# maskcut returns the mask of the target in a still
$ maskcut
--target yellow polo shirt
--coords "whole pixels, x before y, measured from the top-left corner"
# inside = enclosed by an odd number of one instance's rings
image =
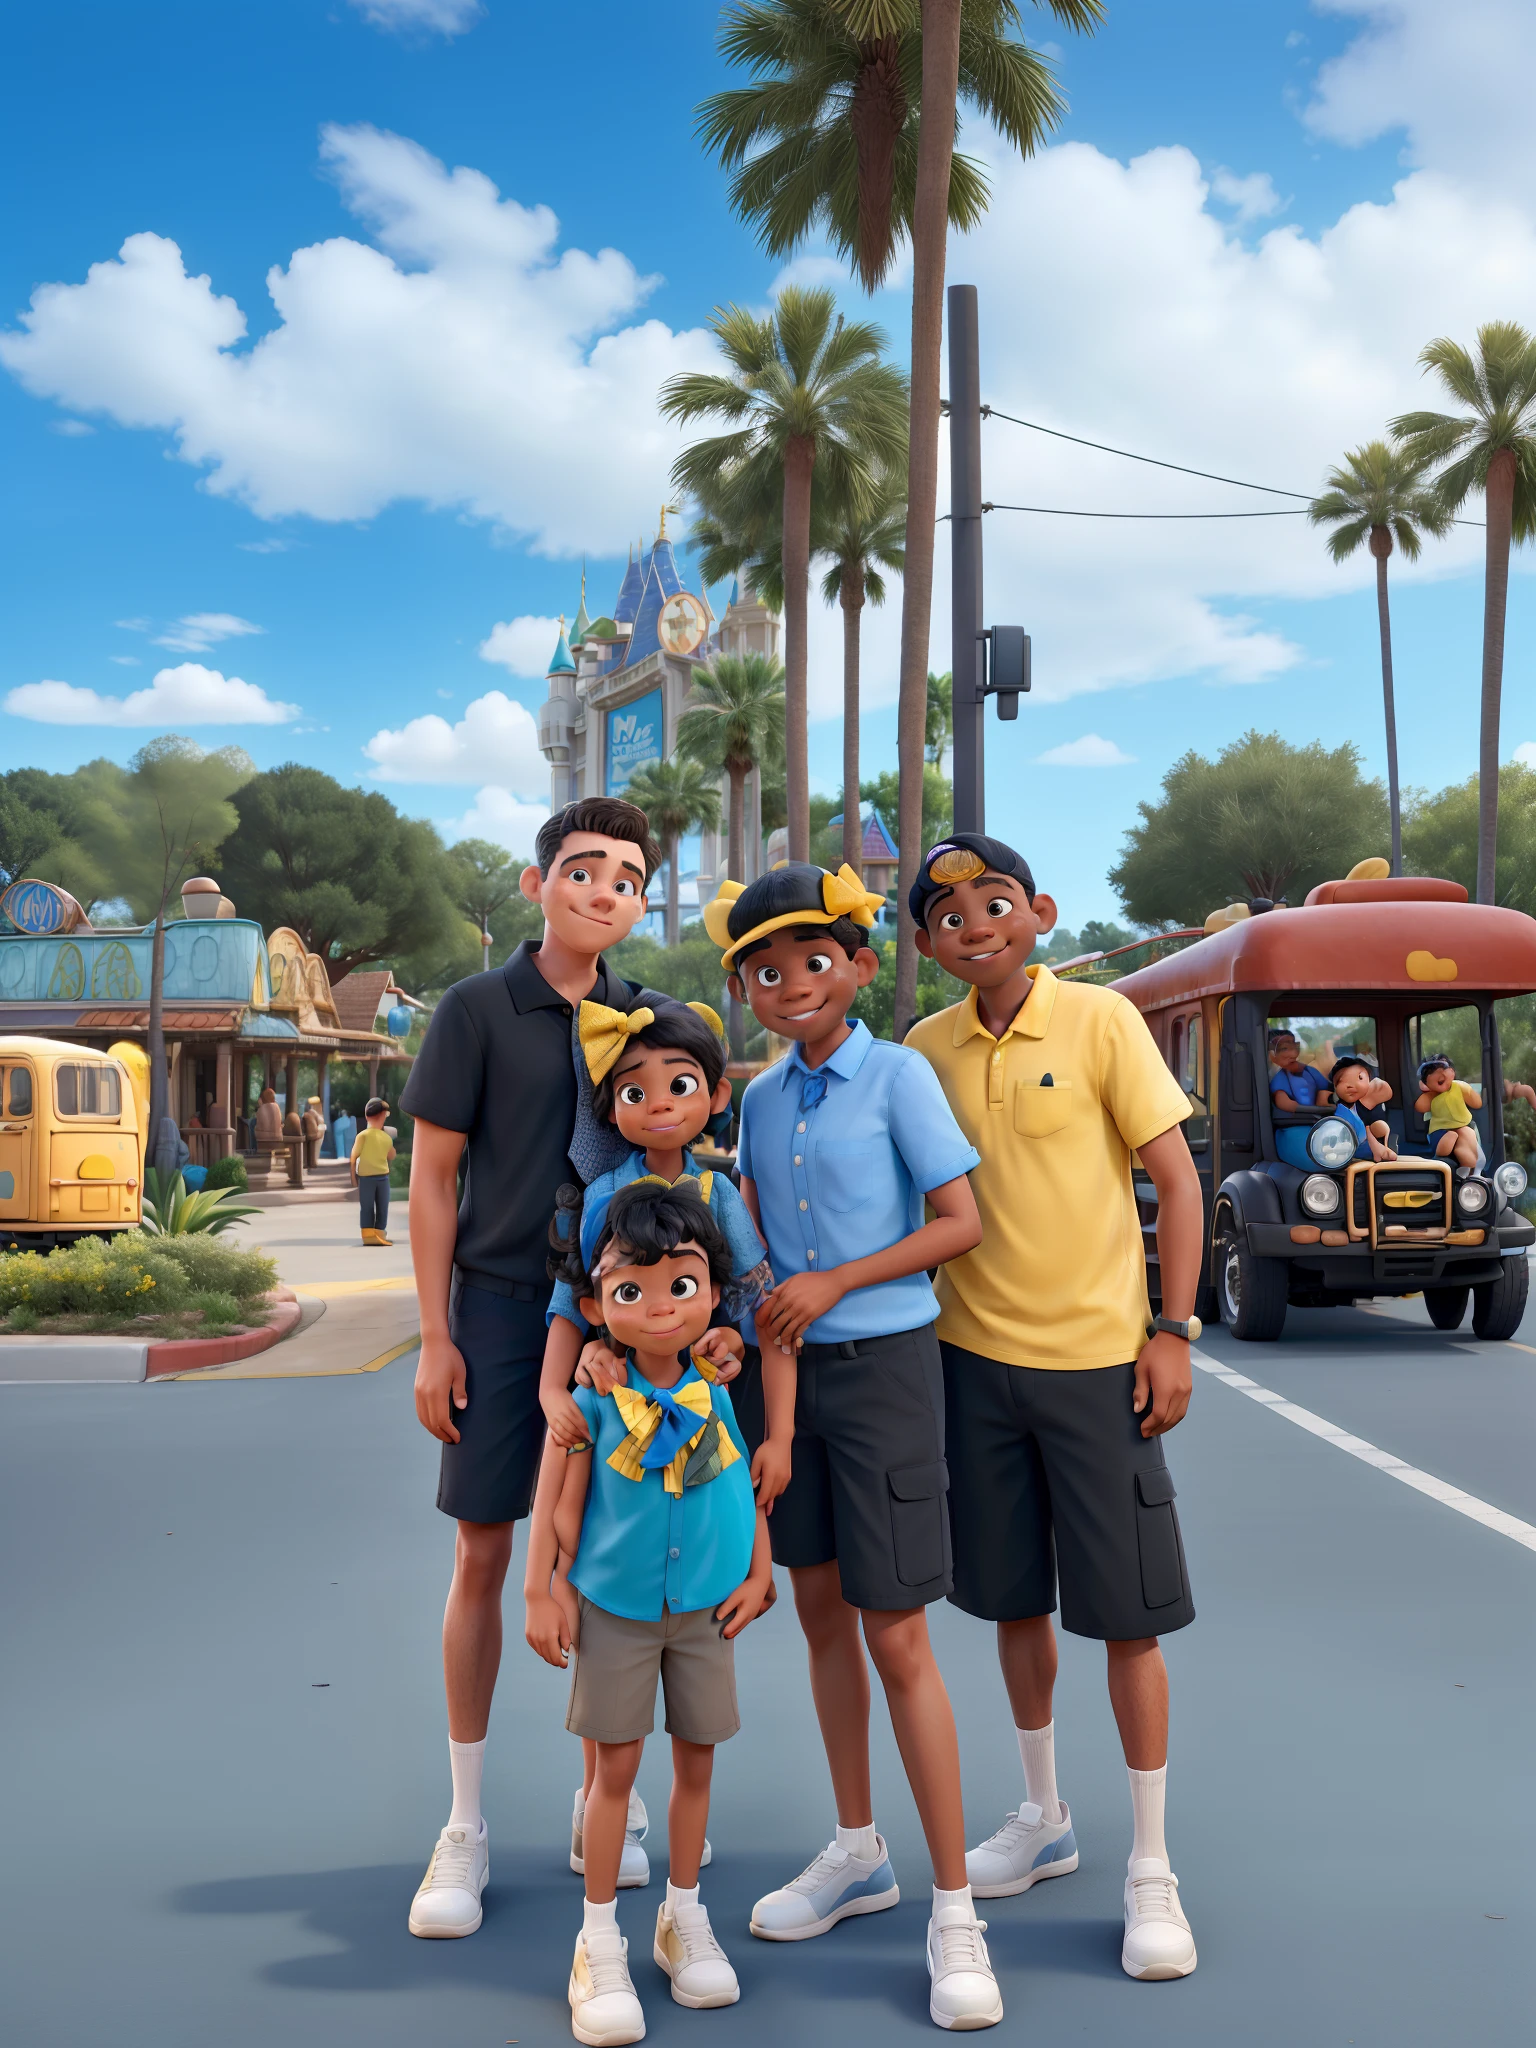
[[[905,1040],[932,1063],[960,1127],[982,1155],[970,1176],[985,1232],[980,1246],[942,1268],[935,1286],[940,1304],[937,1335],[957,1346],[1009,1364],[1067,1370],[1108,1367],[1133,1360],[1143,1346],[1149,1312],[1143,1247],[1130,1173],[1130,1153],[1190,1115],[1190,1106],[1134,1005],[1109,989],[1055,978],[1045,966],[1030,967],[1031,993],[1000,1041],[980,1022],[974,988],[963,1003],[918,1021]]]

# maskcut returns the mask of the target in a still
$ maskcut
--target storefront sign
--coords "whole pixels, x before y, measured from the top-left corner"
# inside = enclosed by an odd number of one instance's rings
[[[633,775],[641,767],[664,759],[664,713],[662,692],[658,690],[608,713],[606,791],[609,796],[623,796]]]

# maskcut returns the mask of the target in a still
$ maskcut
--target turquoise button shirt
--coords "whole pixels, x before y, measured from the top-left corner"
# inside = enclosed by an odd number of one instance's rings
[[[981,1160],[955,1119],[933,1069],[919,1051],[873,1038],[866,1025],[857,1021],[847,1039],[817,1070],[806,1067],[800,1046],[752,1081],[743,1098],[737,1168],[757,1189],[762,1225],[776,1282],[805,1271],[824,1271],[888,1248],[923,1225],[925,1193],[971,1171]],[[806,1328],[809,1342],[841,1342],[908,1331],[936,1320],[939,1305],[925,1273],[856,1290]]]
[[[717,1606],[747,1578],[757,1526],[748,1454],[726,1389],[711,1386],[712,1406],[742,1457],[713,1479],[672,1496],[665,1493],[662,1470],[649,1471],[638,1481],[619,1475],[605,1462],[629,1434],[613,1399],[579,1386],[572,1391],[594,1441],[591,1476],[578,1551],[570,1582],[595,1605],[616,1616],[647,1621],[660,1619],[664,1609],[679,1614]],[[627,1384],[650,1399],[655,1391],[632,1363]],[[671,1393],[701,1379],[692,1364]]]

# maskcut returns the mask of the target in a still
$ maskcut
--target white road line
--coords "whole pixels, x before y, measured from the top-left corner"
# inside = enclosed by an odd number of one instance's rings
[[[1536,1551],[1536,1527],[1406,1462],[1249,1379],[1192,1345],[1191,1358],[1203,1371],[1335,1447],[1530,1550]]]

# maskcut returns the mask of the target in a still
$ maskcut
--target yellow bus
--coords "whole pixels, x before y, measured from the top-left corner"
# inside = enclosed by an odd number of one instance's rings
[[[46,1249],[138,1227],[141,1219],[144,1139],[134,1081],[122,1060],[94,1049],[42,1037],[0,1035],[0,1249]]]

